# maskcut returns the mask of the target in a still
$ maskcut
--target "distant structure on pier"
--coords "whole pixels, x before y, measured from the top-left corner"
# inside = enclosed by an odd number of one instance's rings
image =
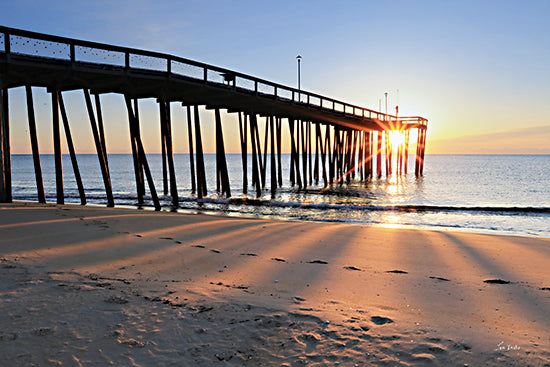
[[[238,114],[243,166],[243,190],[245,195],[249,186],[247,169],[250,145],[252,162],[251,185],[259,197],[265,187],[269,156],[272,196],[283,184],[281,155],[282,123],[288,123],[290,133],[290,184],[301,189],[320,181],[327,187],[348,182],[357,175],[361,181],[392,174],[407,174],[410,130],[416,129],[415,176],[423,175],[427,120],[421,117],[397,117],[226,69],[171,55],[32,32],[0,26],[0,202],[12,202],[9,122],[9,88],[25,87],[30,137],[35,171],[38,201],[45,202],[33,101],[32,86],[46,87],[51,94],[57,203],[64,203],[60,126],[62,122],[82,205],[87,202],[79,171],[62,92],[73,90],[83,91],[105,188],[108,206],[114,206],[100,97],[107,93],[123,94],[127,108],[138,201],[142,205],[147,183],[156,210],[161,208],[141,138],[138,99],[156,97],[160,111],[161,140],[163,169],[163,188],[166,196],[170,193],[173,207],[179,206],[172,145],[171,102],[179,102],[187,112],[190,165],[190,175],[193,190],[199,199],[207,195],[206,171],[199,114],[199,105],[215,111],[215,121],[217,193],[231,197],[220,110]],[[395,130],[404,135],[404,144],[392,148],[389,137]],[[260,119],[265,119],[265,128],[262,135],[259,128]]]

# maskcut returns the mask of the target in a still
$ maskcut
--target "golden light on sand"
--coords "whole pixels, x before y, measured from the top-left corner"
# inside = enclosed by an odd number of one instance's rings
[[[62,340],[65,349],[55,356],[61,360],[89,359],[95,364],[125,365],[130,357],[141,365],[154,365],[160,359],[175,364],[210,366],[229,360],[239,365],[293,365],[310,357],[329,366],[335,361],[372,362],[395,360],[417,365],[420,360],[447,366],[458,360],[484,366],[503,357],[511,365],[541,365],[548,362],[548,352],[538,341],[550,339],[546,286],[542,274],[546,274],[550,260],[549,240],[407,229],[397,211],[382,211],[377,227],[348,223],[296,222],[151,212],[97,207],[61,206],[31,206],[19,204],[0,204],[0,273],[2,366],[24,359],[49,364],[48,350],[55,350]],[[403,187],[398,179],[389,179],[397,196]],[[493,285],[504,278],[521,280],[510,284]],[[491,324],[491,328],[479,327],[481,323]],[[21,357],[21,350],[30,351]]]

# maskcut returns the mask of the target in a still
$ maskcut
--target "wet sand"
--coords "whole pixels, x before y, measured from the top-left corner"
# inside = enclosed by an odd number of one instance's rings
[[[350,224],[274,221],[93,207],[42,205],[18,203],[0,205],[0,365],[21,366],[37,365],[212,366],[352,366],[387,365],[496,366],[517,365],[550,366],[550,239],[399,229],[389,229]]]

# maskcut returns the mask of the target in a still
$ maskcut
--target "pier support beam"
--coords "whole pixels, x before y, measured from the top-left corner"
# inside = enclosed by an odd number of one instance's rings
[[[405,132],[404,152],[404,174],[407,174],[408,168],[408,158],[409,140],[410,130],[407,129]]]
[[[262,160],[263,160],[260,166],[261,171],[261,175],[262,189],[265,189],[266,185],[266,181],[267,159],[267,149],[269,133],[269,117],[266,116],[265,126],[264,133],[264,137],[263,156]],[[258,137],[258,148],[259,156],[262,157],[262,152],[260,144],[260,140]],[[259,130],[259,129],[255,130],[258,134]]]
[[[138,200],[138,205],[141,206],[144,204],[143,196],[145,195],[143,166],[140,161],[135,137],[140,135],[139,126],[139,106],[137,98],[134,101],[134,108],[132,111],[131,99],[125,95],[125,99],[129,117],[130,136],[132,153],[133,159],[136,184],[136,192]]]
[[[250,125],[250,134],[252,150],[252,183],[256,188],[256,197],[260,198],[261,194],[261,187],[260,178],[259,165],[258,161],[262,162],[261,161],[261,152],[259,155],[257,151],[259,143],[258,141],[259,139],[257,132],[258,127],[257,122],[257,118],[255,114],[251,114],[249,117]]]
[[[357,166],[357,161],[356,159],[358,146],[357,141],[359,135],[359,131],[355,130],[351,130],[352,135],[352,139],[351,160],[351,174],[353,179],[355,178]]]
[[[312,155],[312,151],[311,136],[312,124],[310,121],[306,122],[306,130],[307,150],[308,158],[309,180],[309,185],[312,186],[313,184],[313,176]]]
[[[334,163],[334,158],[332,143],[333,139],[331,139],[332,134],[331,131],[331,126],[327,124],[325,131],[325,148],[324,148],[329,167],[328,168],[328,181],[331,186],[334,181],[335,170]]]
[[[358,149],[358,165],[357,169],[359,170],[359,177],[361,181],[365,180],[365,168],[364,170],[365,165],[364,138],[363,134],[367,134],[361,131],[357,131]]]
[[[367,162],[366,169],[365,178],[372,178],[373,174],[373,139],[374,133],[373,131],[371,132],[365,132],[366,158]]]
[[[11,154],[10,141],[9,118],[9,107],[8,88],[4,89],[0,89],[0,202],[4,203],[8,203],[12,202],[11,175]]]
[[[74,174],[78,189],[81,202],[81,205],[86,205],[86,198],[84,189],[77,161],[76,155],[72,138],[69,125],[68,118],[62,96],[61,91],[58,94],[58,100],[65,133],[66,141],[70,156]]]
[[[314,123],[315,131],[314,139],[315,151],[315,156],[313,173],[314,177],[314,181],[316,185],[319,183],[319,175],[320,171],[319,166],[320,162],[319,161],[319,156],[320,150],[319,146],[320,138],[320,124],[317,122]]]
[[[317,122],[316,126],[317,132],[317,142],[316,142],[318,149],[320,153],[320,160],[319,164],[322,165],[322,175],[324,186],[325,187],[329,186],[328,185],[326,165],[326,149],[323,143],[321,124]],[[325,134],[326,137],[326,132],[328,129],[328,125],[326,125]],[[319,167],[316,168],[319,169]]]
[[[421,152],[420,171],[420,175],[423,176],[424,164],[425,161],[426,135],[427,132],[426,129],[422,129],[422,135]]]
[[[131,99],[125,95],[125,99],[129,117],[130,135],[132,153],[133,159],[136,184],[136,190],[138,201],[138,206],[143,206],[144,202],[143,198],[145,194],[145,184],[144,179],[143,166],[140,160],[135,136],[140,136],[139,107],[138,99],[134,99],[134,106],[132,111]]]
[[[41,166],[39,150],[37,137],[35,117],[33,99],[32,90],[31,86],[26,86],[26,92],[27,106],[28,118],[29,130],[32,152],[34,165],[35,175],[37,190],[37,194],[39,203],[46,203],[45,197]]]
[[[345,156],[344,154],[345,160],[344,159],[345,164],[345,168],[344,170],[346,178],[346,183],[349,184],[351,180],[352,172],[352,152],[353,144],[352,146],[353,140],[353,130],[351,129],[346,129],[346,133]]]
[[[231,197],[231,193],[226,158],[224,144],[223,133],[221,121],[220,111],[217,107],[215,110],[216,138],[216,166],[217,172],[218,192],[220,192],[219,187],[219,183],[221,183],[221,193],[226,195],[227,198]]]
[[[109,170],[108,156],[107,153],[106,142],[104,130],[102,111],[99,94],[95,94],[94,97],[96,109],[99,137],[100,139],[103,152],[103,155],[105,159],[105,164],[106,166],[108,172]]]
[[[194,155],[193,142],[192,121],[192,117],[191,106],[187,104],[187,120],[188,138],[190,166],[192,193],[193,195],[196,191],[196,185],[195,170],[194,159],[195,159]]]
[[[415,176],[419,177],[423,175],[424,160],[425,152],[426,130],[418,128],[417,139],[416,159],[415,166]]]
[[[398,147],[398,167],[397,171],[398,175],[402,175],[403,171],[403,144],[400,144]]]
[[[337,126],[332,126],[332,132],[329,136],[333,137],[330,139],[329,137],[329,154],[330,160],[329,158],[330,172],[330,184],[333,184],[337,178],[338,174],[338,149],[337,145],[338,135]]]
[[[170,193],[172,200],[172,208],[175,209],[179,207],[179,201],[178,197],[176,177],[173,153],[173,148],[171,124],[170,102],[159,100],[160,112],[160,117],[162,128],[161,127],[163,138],[163,146],[165,146],[165,152],[168,163],[168,167],[170,183]]]
[[[415,155],[415,176],[417,177],[419,176],[419,172],[420,154],[420,129],[418,129],[417,134],[416,150]]]
[[[125,95],[125,100],[129,117],[130,137],[132,146],[135,147],[137,155],[137,161],[133,167],[138,169],[138,172],[143,169],[147,178],[152,199],[156,211],[159,211],[161,208],[160,204],[147,159],[140,136],[138,114],[137,110],[133,111],[130,97]],[[137,183],[139,193],[141,189]],[[139,175],[136,172],[136,181]]]
[[[199,199],[204,197],[207,193],[207,188],[204,158],[201,133],[199,109],[198,105],[194,105],[194,110],[195,137],[196,164],[197,174],[197,195]]]
[[[377,148],[376,152],[377,162],[377,179],[381,178],[382,174],[382,131],[377,131]]]
[[[305,189],[308,185],[308,166],[307,143],[306,137],[307,131],[307,127],[305,126],[306,122],[302,121],[299,122],[301,136],[302,158],[302,166],[303,170],[302,174],[303,180],[303,185]]]
[[[389,139],[388,132],[386,129],[384,132],[384,143],[385,157],[386,177],[390,176],[391,172],[390,166],[389,151]]]
[[[107,200],[107,207],[114,207],[114,201],[111,184],[109,170],[107,162],[106,149],[103,143],[105,139],[101,139],[100,133],[96,124],[96,120],[91,101],[90,95],[88,90],[84,88],[84,94],[91,126],[96,148],[105,188],[106,192]]]
[[[276,123],[277,139],[276,137],[277,143],[277,153],[278,175],[278,183],[279,187],[282,187],[283,183],[282,168],[282,125],[281,118],[276,118]]]
[[[344,139],[344,133],[337,125],[334,128],[335,135],[334,142],[334,158],[336,161],[336,181],[343,185],[343,161]]]
[[[275,128],[274,117],[270,116],[269,121],[270,119],[270,144],[271,152],[270,156],[271,186],[271,197],[274,198],[276,193],[277,187],[277,171],[275,151]]]
[[[302,183],[299,166],[299,154],[297,144],[296,146],[295,132],[300,130],[299,126],[299,122],[291,118],[288,119],[290,132],[291,150],[290,177],[290,181],[292,186],[293,186],[297,183],[300,190],[302,187]],[[297,140],[299,146],[299,132],[298,134]]]
[[[163,193],[166,197],[168,194],[168,180],[167,157],[167,149],[166,134],[167,136],[166,127],[166,109],[165,102],[159,99],[158,102],[159,106],[160,124],[161,151],[162,168],[163,184]]]
[[[247,115],[240,112],[238,113],[239,125],[239,133],[241,148],[241,155],[243,171],[243,194],[246,195],[248,191],[247,163],[247,147],[248,143],[247,128]]]
[[[52,104],[52,116],[53,138],[54,156],[56,179],[56,197],[58,205],[64,204],[63,170],[62,157],[61,146],[60,129],[59,106],[59,93],[56,89],[51,92]]]

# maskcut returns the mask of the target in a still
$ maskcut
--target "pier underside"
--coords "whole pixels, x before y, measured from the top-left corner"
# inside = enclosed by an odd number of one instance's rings
[[[146,179],[156,210],[161,208],[140,136],[139,99],[156,97],[160,110],[161,144],[162,149],[164,194],[171,193],[173,207],[179,206],[173,155],[170,113],[170,102],[179,102],[187,109],[188,129],[193,190],[200,199],[207,195],[206,178],[201,134],[216,134],[216,191],[227,197],[231,196],[226,161],[220,108],[238,114],[243,164],[244,194],[248,186],[247,170],[248,148],[252,149],[252,185],[259,197],[266,186],[267,155],[270,159],[272,196],[282,184],[281,169],[281,137],[283,120],[288,123],[291,146],[290,184],[301,189],[321,180],[325,187],[348,182],[357,175],[362,180],[383,176],[382,157],[384,155],[386,175],[407,173],[409,130],[417,129],[415,175],[422,176],[426,136],[427,120],[420,117],[397,117],[229,70],[169,55],[0,27],[0,149],[0,203],[12,200],[9,125],[9,88],[25,87],[30,137],[35,167],[38,201],[45,202],[34,111],[32,87],[46,87],[52,98],[52,114],[58,203],[64,203],[60,127],[61,122],[83,205],[87,201],[80,177],[62,92],[73,90],[83,91],[106,192],[107,206],[114,206],[101,106],[101,94],[112,93],[124,95],[127,110],[138,200],[142,205]],[[215,132],[201,132],[199,105],[215,111]],[[391,147],[389,131],[401,131],[406,141],[396,149]],[[265,117],[265,129],[259,130],[259,117]],[[395,149],[397,156],[396,167],[392,167],[392,153]]]
[[[1,81],[1,88],[11,88],[29,85],[63,91],[87,89],[94,94],[114,93],[127,95],[131,98],[154,98],[180,102],[190,105],[205,105],[209,108],[217,108],[226,109],[231,112],[242,112],[264,116],[275,116],[298,120],[319,121],[360,130],[385,130],[390,128],[389,119],[385,121],[378,118],[359,116],[322,107],[315,108],[306,103],[226,84],[201,80],[179,75],[168,75],[164,72],[142,69],[125,70],[124,67],[77,62],[73,64],[62,60],[53,60],[41,57],[11,55],[7,64],[5,54],[0,53]]]

